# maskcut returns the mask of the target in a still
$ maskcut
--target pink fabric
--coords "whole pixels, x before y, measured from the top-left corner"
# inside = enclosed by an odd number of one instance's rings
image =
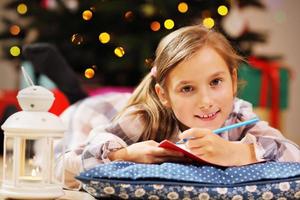
[[[93,96],[103,94],[115,92],[120,93],[132,93],[134,89],[133,87],[124,87],[108,86],[104,86],[106,87],[95,88],[97,89],[93,88],[87,88],[86,90],[89,96]]]

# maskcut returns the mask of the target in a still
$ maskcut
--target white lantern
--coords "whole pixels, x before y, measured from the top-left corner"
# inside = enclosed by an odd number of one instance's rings
[[[3,180],[0,192],[5,197],[17,199],[43,199],[56,198],[65,194],[62,189],[64,177],[57,179],[55,176],[55,171],[56,159],[54,155],[63,155],[64,148],[61,149],[61,152],[54,152],[54,144],[57,139],[63,139],[65,128],[61,120],[54,114],[47,112],[51,106],[54,100],[54,96],[52,92],[40,86],[32,85],[20,91],[17,96],[18,101],[22,111],[15,113],[8,118],[2,126],[4,133],[4,146],[3,169]]]

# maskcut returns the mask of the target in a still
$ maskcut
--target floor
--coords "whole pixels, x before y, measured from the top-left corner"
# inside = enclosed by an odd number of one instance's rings
[[[65,195],[55,200],[96,200],[92,196],[85,192],[73,191],[68,190],[64,190],[65,194]],[[2,169],[3,165],[2,161],[2,157],[0,157],[0,184],[1,186],[2,176]],[[0,193],[0,200],[4,200],[5,198]]]

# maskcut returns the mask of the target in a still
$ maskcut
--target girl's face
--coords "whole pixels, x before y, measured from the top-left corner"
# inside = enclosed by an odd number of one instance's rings
[[[178,64],[175,68],[171,70],[166,79],[166,85],[167,91],[165,91],[158,85],[156,85],[156,91],[163,105],[171,108],[180,124],[182,130],[193,127],[206,128],[213,130],[221,127],[232,110],[234,98],[237,88],[237,77],[236,70],[231,78],[228,66],[221,56],[212,48],[208,47],[204,47],[198,51],[189,59]]]

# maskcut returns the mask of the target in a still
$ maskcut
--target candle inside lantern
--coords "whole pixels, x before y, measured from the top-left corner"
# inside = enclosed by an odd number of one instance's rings
[[[37,177],[39,170],[38,166],[36,169],[32,169],[31,174],[31,176],[21,176],[20,175],[19,180],[29,182],[35,182],[40,181],[43,179],[39,176],[38,175]]]
[[[18,178],[20,179],[19,180],[27,182],[35,182],[40,181],[43,179],[41,177],[33,176],[22,176]]]

